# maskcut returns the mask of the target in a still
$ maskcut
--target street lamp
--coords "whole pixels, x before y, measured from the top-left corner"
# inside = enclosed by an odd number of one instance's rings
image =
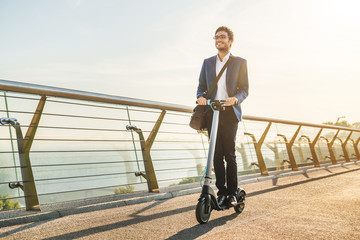
[[[342,117],[338,117],[336,122],[335,125],[339,122],[340,119],[345,118],[347,117],[345,116],[340,116]]]

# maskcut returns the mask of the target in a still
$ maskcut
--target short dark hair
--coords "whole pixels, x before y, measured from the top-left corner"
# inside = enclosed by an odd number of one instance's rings
[[[230,40],[234,40],[234,35],[233,31],[229,28],[225,26],[221,26],[216,30],[215,34],[220,31],[223,31],[227,32],[228,36]]]

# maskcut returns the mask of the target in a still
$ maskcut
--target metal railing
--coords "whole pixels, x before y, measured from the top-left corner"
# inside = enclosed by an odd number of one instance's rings
[[[10,81],[0,80],[0,173],[0,200],[18,201],[29,210],[38,210],[41,204],[86,198],[124,192],[147,190],[151,192],[158,192],[160,188],[175,184],[199,181],[205,169],[206,163],[208,139],[205,133],[197,133],[188,126],[192,107],[93,93]],[[359,152],[360,130],[342,127],[250,116],[245,116],[239,126],[236,144],[239,175],[254,173],[268,174],[268,172],[284,169],[298,170],[300,166],[319,166],[330,163],[347,162],[360,159]]]

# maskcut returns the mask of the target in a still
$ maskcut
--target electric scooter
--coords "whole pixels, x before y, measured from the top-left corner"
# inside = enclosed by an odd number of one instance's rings
[[[197,221],[201,224],[207,223],[209,220],[211,212],[214,209],[219,211],[227,209],[234,207],[235,212],[240,213],[244,210],[245,206],[245,200],[246,194],[244,190],[240,188],[237,189],[236,196],[237,204],[234,206],[229,204],[226,200],[220,206],[217,200],[216,194],[210,185],[212,181],[211,180],[211,172],[215,149],[217,135],[217,131],[219,122],[219,117],[220,111],[225,110],[225,105],[226,101],[222,101],[216,100],[215,101],[207,100],[207,104],[210,105],[214,113],[213,116],[210,140],[205,178],[204,184],[202,188],[202,192],[198,201],[196,208],[196,217]]]

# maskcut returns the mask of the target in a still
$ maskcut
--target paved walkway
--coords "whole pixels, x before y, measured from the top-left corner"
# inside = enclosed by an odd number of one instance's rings
[[[306,175],[297,175],[279,178],[275,186],[271,180],[247,184],[243,186],[248,193],[245,210],[238,216],[232,209],[219,212],[213,210],[209,223],[202,225],[198,224],[195,217],[195,208],[199,194],[193,194],[121,207],[76,214],[54,219],[19,225],[4,227],[0,229],[0,238],[9,239],[149,239],[289,239],[360,239],[360,165],[350,165],[314,172],[310,172]]]

